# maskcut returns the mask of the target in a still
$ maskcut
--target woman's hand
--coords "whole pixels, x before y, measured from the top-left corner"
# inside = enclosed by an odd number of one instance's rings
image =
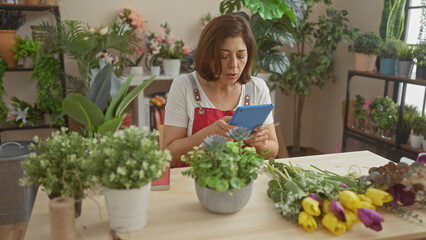
[[[262,147],[266,145],[266,142],[269,138],[269,132],[265,125],[262,125],[255,128],[253,133],[250,136],[249,140],[246,140],[245,143],[250,145],[251,146],[258,148],[258,147]]]
[[[219,119],[208,127],[211,132],[210,136],[211,135],[216,134],[224,137],[228,139],[226,140],[230,140],[230,139],[227,135],[227,133],[229,130],[234,128],[235,126],[228,124],[231,119],[231,116],[226,116]]]

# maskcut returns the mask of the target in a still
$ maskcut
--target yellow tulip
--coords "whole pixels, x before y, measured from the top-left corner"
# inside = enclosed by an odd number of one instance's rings
[[[389,202],[393,200],[392,196],[387,192],[379,189],[373,188],[368,188],[366,192],[366,196],[371,199],[373,204],[376,206],[383,206],[383,204]]]
[[[363,194],[360,194],[358,195],[361,201],[370,202],[368,203],[372,204],[372,200]]]
[[[376,210],[376,206],[369,202],[363,201],[361,201],[363,209],[364,208],[368,208],[374,210]]]
[[[349,210],[346,210],[345,213],[346,219],[346,223],[345,223],[347,231],[348,230],[350,230],[352,228],[353,224],[359,220],[357,214],[356,214]]]
[[[302,206],[305,212],[310,215],[314,216],[318,216],[322,213],[321,212],[319,208],[319,202],[314,199],[310,197],[305,197],[302,201]]]
[[[329,204],[330,206],[330,201],[328,199],[324,199],[323,202],[322,207],[322,211],[325,215],[326,214],[330,212]]]
[[[322,219],[322,224],[330,231],[336,236],[341,234],[346,231],[346,227],[345,223],[337,219],[337,218],[334,214],[330,212],[325,215],[324,216]]]
[[[361,200],[360,199],[358,195],[351,191],[347,190],[343,190],[339,195],[340,202],[342,203],[344,207],[351,210],[361,208],[362,206]]]
[[[299,214],[298,219],[298,223],[303,226],[303,227],[307,232],[311,232],[317,229],[318,227],[316,221],[313,216],[312,216],[308,214],[304,211],[301,211]]]

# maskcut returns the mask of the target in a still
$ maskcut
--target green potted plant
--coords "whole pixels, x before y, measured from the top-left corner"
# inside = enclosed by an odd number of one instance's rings
[[[375,65],[377,57],[377,50],[381,42],[380,36],[373,32],[360,33],[355,39],[353,47],[355,54],[355,62],[356,70],[361,71],[375,71]]]
[[[386,97],[381,99],[381,109],[382,109],[379,120],[378,126],[381,131],[381,137],[389,140],[393,138],[395,136],[395,132],[398,120],[398,117],[399,105],[395,103],[392,99],[386,96]]]
[[[381,102],[381,98],[380,97],[376,97],[369,105],[369,108],[370,112],[368,115],[369,122],[367,128],[367,133],[374,134],[378,132],[378,124],[379,124],[382,112]]]
[[[426,116],[421,116],[420,114],[413,119],[413,124],[412,129],[413,133],[410,136],[410,146],[413,148],[419,148],[421,147],[424,136],[421,134],[425,131],[426,127]]]
[[[413,53],[414,57],[416,60],[417,69],[416,72],[416,78],[422,79],[426,79],[426,40],[425,40],[421,42],[415,47],[415,49]]]
[[[398,76],[403,77],[409,78],[410,77],[413,66],[413,52],[414,48],[408,44],[402,41],[401,41],[399,45],[398,44],[397,52],[398,62],[397,64]]]
[[[367,115],[367,109],[364,108],[365,102],[365,98],[358,94],[356,96],[356,100],[353,108],[354,114],[354,124],[355,128],[362,129],[364,129],[365,119],[366,121]]]
[[[24,68],[31,68],[33,67],[33,63],[38,55],[40,51],[40,44],[37,39],[33,41],[27,36],[24,37],[26,38],[22,38],[19,34],[17,37],[17,42],[13,48],[14,54],[15,52],[14,58],[18,61],[22,59]]]
[[[1,10],[0,13],[0,56],[6,63],[9,68],[17,68],[17,62],[14,58],[14,53],[12,49],[15,45],[17,40],[16,39],[16,33],[19,28],[24,24],[26,19],[24,14],[22,14],[22,11],[16,10]]]
[[[40,123],[39,120],[43,120],[43,111],[40,110],[36,103],[34,106],[27,102],[17,98],[14,95],[11,99],[12,103],[10,104],[10,108],[7,114],[7,120],[6,118],[7,123],[18,126],[19,127],[40,125],[44,125],[44,122]]]
[[[1,57],[0,60],[0,122],[6,122],[8,110],[4,102],[2,97],[5,92],[3,85],[4,82],[3,81],[5,74],[7,66],[7,65],[3,59]]]
[[[214,135],[207,137],[204,141],[201,146],[196,146],[193,150],[189,152],[189,156],[183,157],[183,161],[191,167],[181,174],[194,178],[197,196],[203,207],[212,212],[217,213],[233,213],[241,209],[249,200],[254,180],[257,178],[260,167],[264,165],[264,157],[256,153],[255,147],[243,147],[244,143],[243,141],[249,137],[250,131],[244,128],[237,127],[227,132],[227,135],[234,141],[227,141],[223,136]]]
[[[404,23],[405,17],[404,19],[406,0],[383,0],[383,7],[379,29],[381,38],[384,41],[394,39],[398,40],[401,38],[404,27]]]
[[[111,228],[117,231],[135,231],[144,227],[147,221],[147,213],[151,183],[152,181],[160,178],[171,160],[171,156],[168,150],[160,150],[158,142],[158,132],[155,130],[150,132],[146,129],[141,130],[134,126],[130,126],[113,134],[109,133],[102,137],[92,152],[87,167],[95,177],[97,182],[104,186],[105,192],[104,192],[109,218],[109,224]]]
[[[403,144],[407,143],[413,127],[413,121],[418,115],[419,117],[419,112],[417,111],[417,107],[413,105],[407,105],[406,107],[405,105],[403,112],[403,116],[401,128],[401,141]]]
[[[81,211],[81,200],[85,195],[85,191],[93,186],[92,176],[85,166],[90,159],[91,151],[97,143],[93,140],[85,138],[76,132],[67,132],[67,128],[61,128],[61,130],[53,132],[51,136],[45,140],[41,140],[36,136],[34,139],[35,144],[31,145],[31,149],[35,150],[39,153],[32,152],[24,161],[22,165],[24,170],[24,176],[21,180],[21,184],[33,184],[39,186],[43,186],[50,198],[59,197],[71,197],[76,199],[76,214],[79,215]]]
[[[400,42],[399,40],[390,39],[390,40],[383,41],[379,46],[378,51],[378,56],[380,59],[380,72],[381,74],[392,75],[397,75],[397,61],[398,55],[397,53]]]

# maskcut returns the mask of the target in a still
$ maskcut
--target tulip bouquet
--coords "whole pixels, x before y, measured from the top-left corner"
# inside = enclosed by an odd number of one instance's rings
[[[276,162],[272,158],[267,165],[269,172],[275,177],[269,183],[269,187],[267,191],[268,196],[273,200],[277,209],[284,217],[301,225],[306,231],[311,232],[318,228],[317,220],[327,229],[335,235],[339,235],[352,228],[355,222],[360,221],[367,227],[377,231],[382,229],[381,222],[385,221],[379,213],[375,211],[376,206],[381,206],[385,203],[392,201],[392,197],[388,192],[371,187],[366,189],[368,183],[360,181],[358,177],[353,174],[343,176],[327,171],[319,169],[312,165],[317,171],[307,170],[288,164]]]

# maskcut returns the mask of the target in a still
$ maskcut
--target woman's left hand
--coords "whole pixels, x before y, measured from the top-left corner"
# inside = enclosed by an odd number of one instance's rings
[[[245,143],[257,148],[257,147],[261,147],[265,145],[269,137],[269,132],[265,125],[262,125],[255,128],[253,133],[250,135],[250,139],[245,141]]]

